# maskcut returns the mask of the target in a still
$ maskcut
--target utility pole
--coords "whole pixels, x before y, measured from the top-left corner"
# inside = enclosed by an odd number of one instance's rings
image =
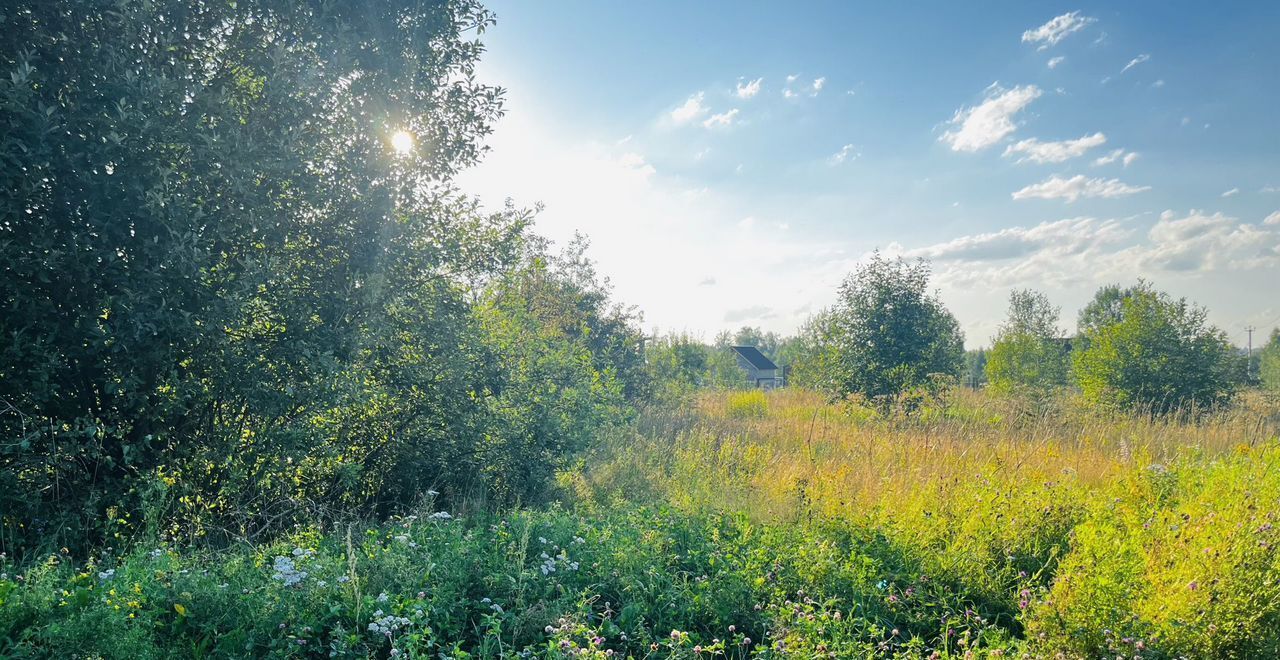
[[[1252,378],[1252,334],[1255,329],[1255,326],[1250,325],[1245,328],[1248,336],[1247,347],[1246,375],[1246,379]]]

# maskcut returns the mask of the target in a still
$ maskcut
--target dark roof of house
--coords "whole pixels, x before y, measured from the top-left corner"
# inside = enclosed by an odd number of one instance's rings
[[[754,367],[758,370],[777,369],[777,365],[762,353],[755,347],[750,346],[733,346],[732,349]]]

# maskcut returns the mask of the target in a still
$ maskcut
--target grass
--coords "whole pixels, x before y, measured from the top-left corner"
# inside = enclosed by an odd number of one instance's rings
[[[862,408],[831,406],[810,392],[700,394],[688,407],[648,411],[632,427],[603,440],[577,467],[560,475],[564,506],[454,518],[429,509],[383,524],[300,531],[274,544],[211,550],[156,542],[79,559],[56,553],[40,564],[0,568],[0,656],[203,657],[879,657],[1276,657],[1280,651],[1280,450],[1275,403],[1249,399],[1233,410],[1180,421],[1134,417],[1097,417],[1068,400],[1032,407],[964,391],[912,418],[887,417]]]

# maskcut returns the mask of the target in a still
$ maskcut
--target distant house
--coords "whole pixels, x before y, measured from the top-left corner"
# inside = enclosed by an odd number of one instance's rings
[[[778,366],[755,347],[751,346],[732,346],[732,350],[736,355],[738,365],[745,373],[746,381],[755,387],[766,389],[772,389],[783,386],[784,382],[782,371]]]

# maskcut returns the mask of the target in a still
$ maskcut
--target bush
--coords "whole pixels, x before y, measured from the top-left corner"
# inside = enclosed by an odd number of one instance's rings
[[[1233,371],[1232,350],[1223,332],[1207,323],[1205,310],[1182,300],[1175,300],[1143,284],[1119,302],[1118,320],[1088,330],[1082,339],[1083,347],[1074,355],[1073,374],[1086,399],[1093,404],[1119,410],[1138,410],[1160,414],[1172,412],[1211,409],[1226,402],[1231,395],[1238,376]]]

